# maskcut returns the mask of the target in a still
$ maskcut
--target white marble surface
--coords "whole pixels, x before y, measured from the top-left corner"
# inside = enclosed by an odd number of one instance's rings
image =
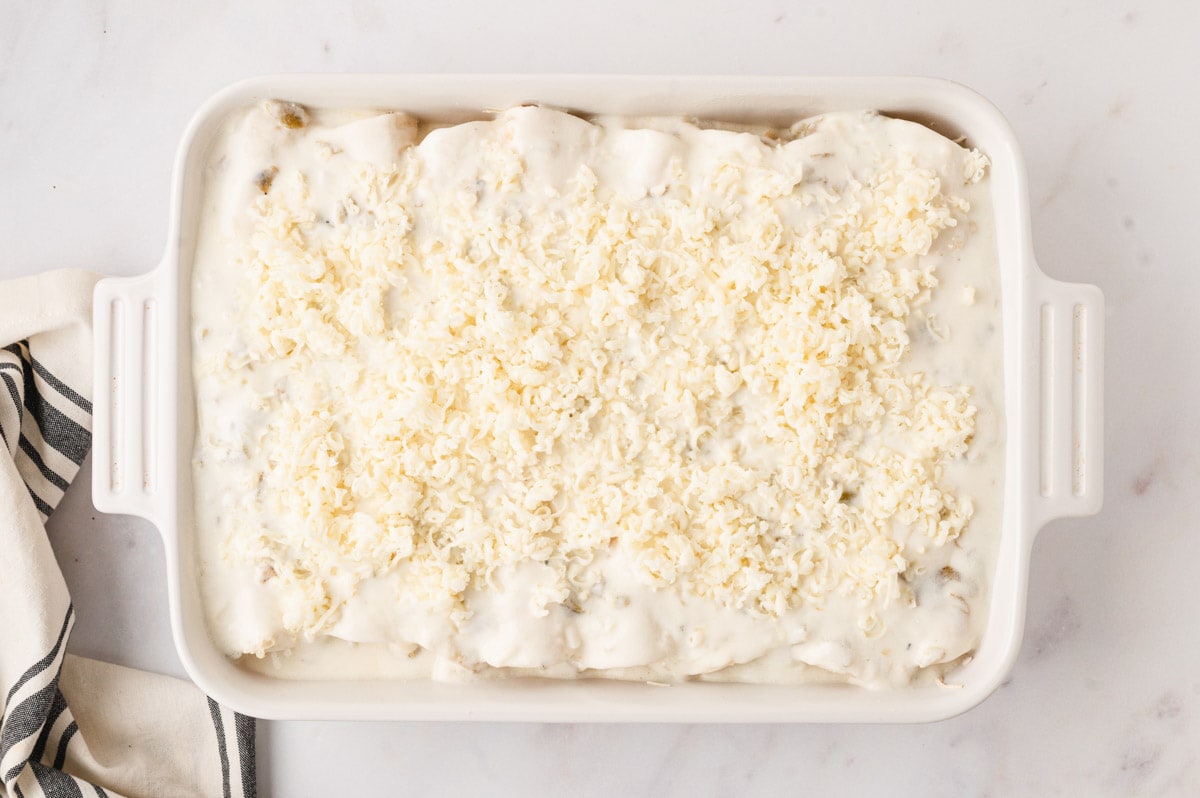
[[[156,263],[164,239],[170,164],[183,125],[199,102],[231,79],[268,71],[567,71],[926,74],[955,78],[989,95],[1010,119],[1024,147],[1031,178],[1036,252],[1054,277],[1099,283],[1107,294],[1107,501],[1102,516],[1047,527],[1032,555],[1027,640],[1011,680],[983,705],[961,718],[927,726],[653,726],[265,723],[259,727],[263,795],[439,794],[717,796],[794,793],[916,796],[1107,795],[1200,795],[1200,638],[1197,631],[1200,505],[1197,413],[1200,267],[1196,253],[1200,51],[1200,6],[1185,1],[1080,3],[1056,0],[959,4],[733,2],[616,0],[603,4],[535,2],[319,3],[197,3],[172,16],[151,0],[0,1],[0,277],[70,265],[116,274],[140,273]],[[161,542],[146,524],[93,511],[84,472],[54,519],[51,534],[80,612],[71,646],[78,652],[168,673],[182,673],[168,635]]]

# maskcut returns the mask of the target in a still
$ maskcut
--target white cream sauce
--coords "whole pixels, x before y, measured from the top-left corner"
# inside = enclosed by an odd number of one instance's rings
[[[210,155],[192,294],[198,430],[195,453],[194,496],[203,594],[212,634],[224,650],[253,670],[299,679],[394,677],[449,680],[529,674],[555,678],[601,677],[671,682],[687,678],[766,682],[848,681],[866,686],[897,685],[936,677],[971,653],[980,638],[1001,515],[1003,427],[999,280],[988,183],[962,184],[962,148],[919,125],[860,114],[832,115],[806,123],[805,135],[768,147],[757,134],[704,129],[676,119],[583,119],[541,109],[523,109],[493,120],[429,129],[402,114],[315,111],[295,130],[282,123],[278,105],[271,113],[258,107],[232,116]],[[523,162],[522,191],[511,195],[481,193],[479,203],[508,202],[514,212],[558,212],[581,162],[591,165],[599,184],[630,201],[651,203],[687,189],[706,201],[707,185],[686,182],[736,152],[794,183],[796,192],[821,192],[860,179],[886,155],[906,152],[940,173],[971,206],[968,223],[943,231],[930,251],[939,281],[930,302],[910,319],[910,369],[926,371],[938,384],[972,386],[971,401],[979,410],[967,456],[945,464],[943,483],[974,502],[974,516],[960,538],[944,546],[911,551],[913,604],[897,600],[877,612],[882,633],[861,632],[862,605],[853,596],[830,595],[821,607],[802,604],[775,618],[725,606],[680,590],[651,588],[637,578],[633,554],[618,544],[587,565],[596,585],[582,601],[538,601],[555,579],[550,567],[532,560],[498,569],[489,584],[468,588],[465,620],[447,604],[402,594],[404,564],[385,576],[353,580],[344,574],[329,574],[347,600],[331,608],[327,634],[299,639],[285,631],[288,610],[260,565],[232,561],[224,549],[229,538],[273,524],[260,502],[261,478],[273,459],[289,456],[263,447],[263,430],[280,377],[268,364],[250,363],[245,353],[240,266],[252,228],[244,211],[277,181],[302,173],[316,217],[338,224],[364,164],[390,169],[410,147],[420,161],[420,192],[410,234],[418,240],[437,235],[439,207],[477,184],[484,141],[503,141]],[[735,439],[713,442],[768,471],[775,455],[756,443],[753,426],[743,426]],[[323,365],[330,386],[352,383],[361,376],[331,362]],[[632,332],[622,353],[635,369],[649,364]],[[366,339],[358,347],[367,368],[387,369]],[[388,306],[389,323],[402,326],[411,307]],[[785,223],[803,223],[804,208],[789,204]],[[421,294],[420,275],[412,274],[409,297]],[[319,244],[320,224],[307,239]]]

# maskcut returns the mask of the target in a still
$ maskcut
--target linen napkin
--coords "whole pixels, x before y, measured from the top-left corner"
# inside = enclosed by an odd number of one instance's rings
[[[59,271],[0,283],[0,436],[7,455],[0,458],[0,657],[0,792],[12,798],[98,796],[208,796],[251,798],[255,795],[254,720],[222,708],[187,682],[65,654],[65,647],[75,619],[70,597],[44,526],[79,468],[91,441],[91,295],[97,276],[78,271]]]

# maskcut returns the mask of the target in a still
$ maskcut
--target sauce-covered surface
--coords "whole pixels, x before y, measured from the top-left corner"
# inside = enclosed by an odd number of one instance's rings
[[[869,113],[830,114],[778,131],[711,129],[676,119],[584,119],[536,106],[511,109],[492,120],[435,128],[402,114],[313,110],[274,101],[231,116],[210,157],[192,294],[197,418],[194,481],[202,586],[211,632],[223,650],[253,669],[292,678],[544,676],[677,680],[696,677],[761,682],[833,680],[878,687],[941,677],[979,642],[1000,519],[1003,428],[999,281],[984,157],[918,125]]]

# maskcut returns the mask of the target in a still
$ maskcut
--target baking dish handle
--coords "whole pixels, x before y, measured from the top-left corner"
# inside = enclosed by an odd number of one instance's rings
[[[1038,273],[1032,323],[1037,333],[1032,338],[1040,347],[1035,359],[1039,372],[1031,376],[1039,405],[1037,499],[1034,503],[1036,527],[1056,518],[1094,514],[1101,509],[1103,489],[1103,344],[1104,298],[1097,286],[1056,281]]]
[[[156,271],[133,278],[107,278],[97,282],[93,297],[95,386],[92,485],[94,506],[101,512],[134,515],[155,522],[162,502],[157,453],[161,435],[157,396],[161,367],[157,347],[163,336],[163,317]]]

